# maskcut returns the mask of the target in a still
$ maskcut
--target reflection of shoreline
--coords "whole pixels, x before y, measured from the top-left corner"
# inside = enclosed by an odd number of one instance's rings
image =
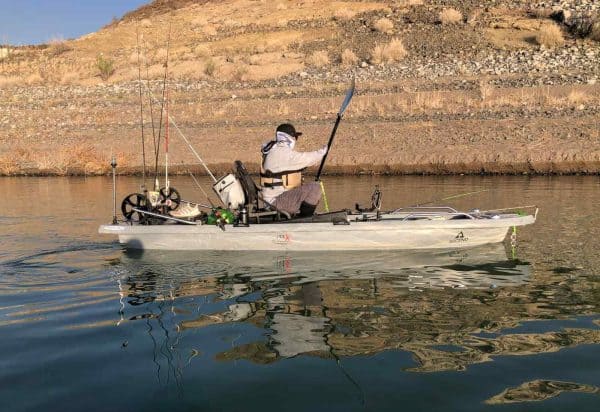
[[[476,363],[490,362],[495,356],[523,356],[555,352],[578,345],[600,343],[600,331],[592,329],[563,329],[559,332],[531,333],[502,333],[528,320],[561,317],[564,310],[556,296],[546,299],[544,285],[532,284],[532,267],[526,263],[509,259],[502,245],[462,251],[423,253],[296,253],[292,254],[200,253],[159,253],[140,257],[127,254],[120,259],[128,274],[123,283],[131,304],[148,304],[154,300],[167,302],[175,316],[170,317],[172,337],[195,330],[240,322],[264,330],[259,340],[238,339],[214,354],[216,361],[247,360],[261,365],[296,356],[312,356],[337,360],[338,365],[345,357],[375,354],[388,350],[400,350],[412,353],[415,364],[405,370],[415,372],[461,371]],[[578,300],[574,296],[564,295],[565,301]]]
[[[537,401],[543,401],[558,396],[564,392],[596,394],[600,394],[600,388],[591,385],[587,385],[569,382],[542,380],[534,380],[536,381],[527,382],[515,388],[509,388],[497,395],[485,401],[485,403],[492,405],[506,404]]]

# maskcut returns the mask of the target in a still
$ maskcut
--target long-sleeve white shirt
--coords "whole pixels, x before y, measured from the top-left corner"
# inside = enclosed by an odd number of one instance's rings
[[[265,158],[263,165],[264,170],[273,173],[278,173],[288,171],[296,171],[319,163],[325,154],[327,149],[326,145],[317,151],[307,152],[298,152],[294,150],[296,139],[283,132],[277,132],[276,143],[272,145]],[[264,200],[270,203],[278,196],[286,190],[283,186],[277,186],[273,187],[263,187],[262,192]],[[269,142],[266,142],[263,146],[264,151]]]

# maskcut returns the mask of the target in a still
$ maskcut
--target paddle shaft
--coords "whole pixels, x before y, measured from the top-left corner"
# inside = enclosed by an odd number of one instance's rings
[[[338,114],[327,145],[327,149],[325,154],[322,159],[316,176],[315,181],[319,181],[324,165],[331,147],[336,133],[339,125],[341,121],[342,117],[340,114]]]

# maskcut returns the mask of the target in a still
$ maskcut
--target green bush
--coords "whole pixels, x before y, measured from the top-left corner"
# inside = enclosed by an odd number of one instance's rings
[[[114,61],[106,58],[101,54],[97,56],[96,66],[100,73],[100,77],[105,81],[115,72]]]

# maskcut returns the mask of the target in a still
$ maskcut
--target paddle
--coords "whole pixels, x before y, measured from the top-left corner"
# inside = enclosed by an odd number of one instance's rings
[[[336,121],[329,139],[326,152],[322,159],[316,176],[315,181],[319,181],[321,173],[334,139],[336,133],[344,113],[350,102],[353,96],[355,89],[355,80],[353,77],[350,89],[347,92],[345,98],[337,115]]]
[[[326,152],[321,161],[315,180],[316,182],[320,182],[320,185],[324,203],[325,210],[328,214],[329,208],[325,191],[324,185],[320,178],[326,159],[331,147],[336,133],[344,113],[350,102],[353,96],[355,89],[355,80],[353,77],[350,89],[347,92],[344,100],[337,115],[336,121],[329,139]]]

